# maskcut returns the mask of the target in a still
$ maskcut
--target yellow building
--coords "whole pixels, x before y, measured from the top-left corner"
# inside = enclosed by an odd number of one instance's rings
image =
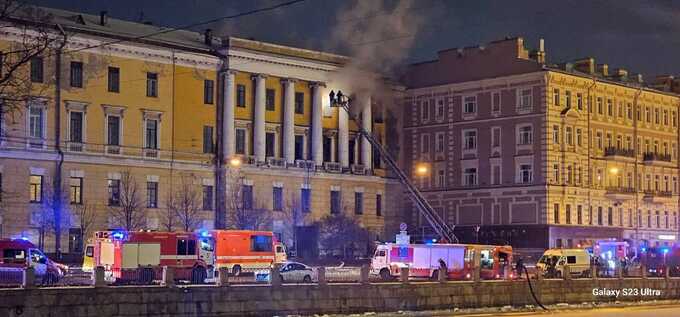
[[[235,38],[220,39],[210,34],[178,31],[140,38],[163,28],[108,18],[104,12],[100,16],[43,8],[18,13],[22,19],[37,15],[48,17],[41,22],[65,31],[67,39],[61,49],[62,40],[29,61],[18,74],[32,87],[22,106],[2,114],[0,150],[1,199],[0,238],[23,236],[43,244],[48,251],[81,252],[84,234],[107,228],[174,230],[234,226],[239,220],[228,211],[239,208],[267,210],[267,223],[290,247],[301,242],[310,254],[317,253],[314,241],[294,241],[298,231],[314,235],[316,221],[333,212],[354,216],[375,235],[383,236],[386,224],[394,223],[394,204],[386,195],[395,183],[385,177],[378,157],[366,150],[348,116],[329,106],[328,92],[332,89],[350,90],[349,86],[333,81],[333,75],[348,61],[347,57]],[[364,127],[383,138],[382,110],[372,109],[371,97],[361,97]],[[17,28],[4,28],[0,51],[6,51],[37,35]],[[191,197],[191,207],[183,207],[174,202]],[[55,246],[56,231],[61,232],[60,246]],[[238,184],[238,199],[229,193]],[[54,216],[53,210],[63,210],[62,217]],[[191,211],[177,218],[177,210]],[[290,218],[292,211],[301,213]]]

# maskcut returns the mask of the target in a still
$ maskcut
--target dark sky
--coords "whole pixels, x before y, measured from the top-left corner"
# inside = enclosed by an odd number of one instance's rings
[[[308,0],[298,4],[271,12],[257,14],[212,26],[216,32],[315,49],[322,49],[353,55],[355,49],[368,50],[369,55],[380,56],[389,51],[400,51],[398,61],[421,61],[435,58],[438,50],[455,47],[476,45],[510,36],[522,36],[530,47],[537,47],[538,38],[545,38],[548,61],[559,62],[592,55],[598,63],[608,63],[610,68],[621,67],[647,75],[660,74],[680,74],[680,1],[662,0],[633,1],[625,0],[562,0],[558,1],[534,0],[469,0],[421,0],[409,2],[405,0],[364,0],[360,2],[337,0]],[[112,17],[138,21],[142,11],[145,19],[155,24],[175,27],[285,1],[281,0],[244,0],[238,1],[216,0],[27,0],[28,3],[96,14],[106,9]],[[385,23],[386,19],[401,21],[395,24]]]

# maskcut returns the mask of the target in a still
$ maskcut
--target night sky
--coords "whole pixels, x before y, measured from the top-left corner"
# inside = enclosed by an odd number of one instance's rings
[[[640,72],[647,76],[659,74],[680,74],[680,1],[661,0],[631,1],[626,0],[592,1],[501,0],[497,1],[472,0],[468,1],[422,0],[410,2],[395,0],[365,0],[358,7],[355,1],[327,0],[309,0],[286,8],[241,18],[211,26],[217,34],[225,34],[283,44],[361,56],[380,56],[386,51],[401,52],[389,62],[393,64],[434,59],[437,51],[448,48],[477,45],[508,36],[522,36],[531,48],[537,47],[539,38],[545,38],[548,61],[554,63],[590,56],[595,57],[597,63],[608,63],[610,68],[623,67],[631,73]],[[27,3],[95,14],[106,9],[112,17],[136,21],[150,21],[157,25],[176,27],[191,23],[279,3],[286,0],[249,0],[237,1],[215,0],[167,0],[159,1],[121,0],[28,0]],[[385,23],[386,19],[401,21],[395,24]]]

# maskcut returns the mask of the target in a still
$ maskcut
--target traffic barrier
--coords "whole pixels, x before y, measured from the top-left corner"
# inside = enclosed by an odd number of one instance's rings
[[[319,267],[316,272],[317,274],[317,282],[320,286],[324,286],[327,285],[326,274],[326,268],[324,267]]]
[[[365,264],[361,266],[360,277],[360,283],[363,284],[368,284],[369,282],[369,277],[370,267],[367,265]]]
[[[405,284],[409,283],[409,268],[407,267],[402,267],[400,270],[400,282]]]
[[[591,277],[596,280],[599,278],[599,271],[597,266],[593,264],[591,264],[590,271]]]
[[[106,286],[105,275],[105,268],[101,266],[96,266],[98,267],[95,267],[92,273],[92,283],[94,287],[102,287]]]
[[[280,273],[280,264],[276,264],[271,268],[270,273],[270,282],[272,287],[280,287],[282,284]]]
[[[228,268],[224,267],[220,267],[217,272],[218,272],[218,286],[222,286],[224,287],[229,286],[229,272]]]
[[[647,279],[648,271],[647,273],[647,268],[646,264],[643,263],[641,266],[641,278],[643,279]]]
[[[36,287],[36,280],[35,271],[32,267],[28,267],[23,270],[23,277],[22,288],[27,289],[32,289]]]
[[[20,287],[23,283],[23,268],[7,267],[0,267],[0,287]]]
[[[172,267],[167,266],[163,266],[163,276],[161,285],[165,286],[166,287],[174,287],[175,285],[175,279],[174,268]]]
[[[571,280],[571,271],[569,266],[567,265],[566,264],[563,268],[563,279],[566,280]]]

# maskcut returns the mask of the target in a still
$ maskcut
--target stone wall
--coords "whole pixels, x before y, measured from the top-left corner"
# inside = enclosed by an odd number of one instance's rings
[[[217,287],[211,286],[170,288],[157,286],[145,287],[108,287],[100,288],[84,287],[0,290],[0,316],[219,316],[266,316],[292,314],[345,313],[376,311],[421,310],[434,309],[535,304],[531,296],[526,282],[484,281],[479,283],[467,282],[451,282],[445,283],[427,282],[406,284],[394,283],[371,284],[367,285],[349,284],[320,286],[316,285],[248,286]],[[544,280],[533,284],[543,304],[670,299],[680,298],[680,278],[656,279]],[[593,288],[614,290],[631,289],[650,289],[661,291],[660,296],[593,296]]]

